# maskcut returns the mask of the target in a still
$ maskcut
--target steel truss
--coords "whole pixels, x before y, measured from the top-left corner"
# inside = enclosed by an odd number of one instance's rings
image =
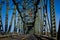
[[[11,8],[9,7],[9,1],[8,0],[6,0],[6,17],[5,17],[6,19],[5,19],[5,31],[6,33],[9,33],[11,29],[11,26],[12,26],[12,21],[14,19],[14,32],[17,32],[18,31],[19,33],[28,34],[28,33],[32,33],[33,34],[47,35],[47,36],[50,36],[47,34],[52,33],[50,34],[52,37],[56,37],[56,21],[55,20],[54,0],[50,0],[50,20],[51,20],[51,26],[50,26],[50,23],[48,18],[48,13],[47,13],[48,11],[47,11],[47,2],[48,0],[33,0],[33,1],[32,0],[29,0],[30,1],[26,0],[24,1],[22,0],[23,1],[19,0],[20,1],[12,0],[13,3],[14,3],[14,8]],[[13,14],[12,14],[12,17],[10,22],[10,24],[8,29],[8,12],[9,12],[9,10],[13,10]],[[29,23],[28,21],[26,21],[27,17],[26,15],[29,14],[28,16],[30,19],[33,19],[32,22]],[[18,16],[17,16],[18,17],[18,20],[16,25],[16,10],[18,11]],[[2,20],[0,20],[0,22],[1,24],[0,24],[0,29],[1,29],[1,25],[2,25]],[[0,10],[1,10],[2,7],[2,5],[0,5]],[[20,30],[22,27],[23,31]],[[1,15],[0,15],[0,19],[1,19]],[[21,20],[22,22],[19,21]],[[2,12],[0,11],[0,13]],[[22,25],[20,26],[20,24]],[[50,27],[52,27],[50,28]],[[19,29],[17,30],[17,29]],[[21,7],[21,8],[20,7]],[[30,14],[29,13],[30,13]],[[32,13],[32,14],[31,14]],[[33,16],[32,16],[33,15]]]

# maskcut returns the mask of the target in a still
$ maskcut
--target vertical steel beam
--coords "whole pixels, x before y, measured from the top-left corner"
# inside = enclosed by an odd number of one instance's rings
[[[7,32],[8,24],[8,14],[9,4],[9,0],[6,0],[6,15],[5,19],[6,17],[5,22],[5,32]]]
[[[22,33],[23,30],[23,26],[21,18],[19,13],[18,12],[18,18],[17,27],[19,30],[18,31],[21,35],[23,32]]]
[[[41,6],[37,8],[36,18],[35,25],[35,33],[41,35],[42,35],[43,25],[43,19],[42,8],[43,7],[42,2],[44,1],[40,0],[40,4],[38,5]]]
[[[43,28],[44,34],[43,32],[44,36],[46,32],[46,18],[47,14],[46,11],[46,0],[43,0],[43,14],[44,24],[44,28],[43,26],[44,30]]]
[[[42,13],[43,7],[43,0],[40,0],[40,8],[37,10],[41,12],[38,12],[39,16],[39,18],[40,24],[39,22],[40,26],[40,30],[41,34],[40,32],[41,36],[43,32],[42,33],[43,29],[43,11]]]
[[[9,27],[8,32],[9,33],[11,29],[12,25],[13,17],[13,15],[12,15]]]
[[[50,29],[48,17],[47,8],[47,2],[48,4],[47,0],[44,0],[43,3],[43,9],[44,21],[44,34],[47,35],[48,35],[48,34],[50,30],[49,27]]]
[[[15,29],[16,21],[16,7],[15,4],[13,9],[10,8],[9,10],[13,10],[11,19],[8,31],[8,34],[10,32],[12,25],[12,21],[14,18],[14,27]]]
[[[60,40],[60,21],[59,19],[59,24],[57,36],[57,40]]]
[[[0,34],[3,30],[3,26],[2,21],[2,2],[0,5]]]
[[[54,4],[54,0],[50,0],[50,14],[51,26],[51,35],[52,37],[56,37],[56,22],[55,11]]]
[[[18,18],[17,27],[19,30],[21,26],[20,21],[20,14],[18,12]],[[19,32],[19,31],[18,30],[18,32]]]
[[[14,4],[14,10],[13,14],[14,22],[14,32],[17,32],[16,20],[16,6]]]

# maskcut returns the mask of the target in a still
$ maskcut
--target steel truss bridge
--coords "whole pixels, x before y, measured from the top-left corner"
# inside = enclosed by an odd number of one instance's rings
[[[2,36],[0,37],[2,40],[5,40],[3,38],[8,37],[9,38],[9,37],[13,37],[15,35],[15,36],[17,35],[17,37],[19,37],[19,35],[18,34],[20,34],[20,35],[26,35],[27,36],[28,33],[30,35],[31,34],[32,35],[32,34],[37,37],[36,38],[39,38],[37,40],[43,40],[41,38],[43,38],[45,40],[46,39],[46,40],[54,40],[55,39],[56,40],[57,39],[57,34],[56,34],[56,16],[55,16],[54,0],[2,0],[0,1],[0,33]],[[3,18],[2,18],[2,14],[3,12],[2,11],[3,9],[1,9],[5,7],[6,13],[5,13],[5,26],[4,23],[2,23],[2,20]],[[12,11],[12,17],[11,17],[10,23],[8,28],[8,24],[9,22],[8,22],[9,20],[8,21],[9,17],[8,15],[10,10],[14,10]],[[12,23],[14,19],[14,31],[13,32],[11,32],[12,25],[13,23]],[[49,10],[50,11],[50,13],[48,13],[48,9],[51,9]],[[4,30],[3,27],[6,29]],[[19,39],[16,39],[16,40],[19,40]],[[8,36],[7,34],[9,34]],[[18,12],[18,15],[17,12]],[[49,17],[50,16],[50,18]],[[11,35],[11,34],[13,34]],[[12,35],[14,35],[12,36]],[[48,6],[49,5],[49,6]],[[16,15],[17,14],[17,15]],[[50,15],[49,14],[50,14]],[[48,16],[49,15],[49,16]],[[18,18],[18,19],[17,18]],[[17,20],[16,19],[17,19]],[[4,26],[3,25],[4,25]],[[11,36],[10,35],[11,35]],[[25,36],[24,36],[25,37]],[[28,36],[29,37],[29,36]],[[23,39],[24,39],[24,38]],[[7,40],[7,39],[6,39]],[[13,39],[12,39],[13,40]],[[32,40],[32,39],[31,40]],[[34,39],[35,40],[35,39]]]

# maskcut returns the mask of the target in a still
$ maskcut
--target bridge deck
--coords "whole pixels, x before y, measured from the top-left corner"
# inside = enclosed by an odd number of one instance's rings
[[[1,36],[3,35],[0,36],[0,40],[56,40],[54,39],[49,37],[43,36],[39,36],[30,34],[24,35],[12,34],[14,35],[5,35]]]

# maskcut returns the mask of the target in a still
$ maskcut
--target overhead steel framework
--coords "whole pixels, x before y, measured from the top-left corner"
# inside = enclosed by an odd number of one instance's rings
[[[3,1],[6,2],[6,5],[5,6],[6,6],[6,17],[5,17],[5,33],[10,33],[12,27],[12,23],[13,21],[12,20],[14,20],[14,34],[15,32],[21,33],[21,34],[31,34],[32,33],[32,34],[47,35],[47,36],[56,37],[56,17],[55,16],[54,0],[13,0],[11,2],[13,2],[12,6],[13,5],[13,8],[10,8],[10,1],[9,0]],[[1,11],[2,11],[2,6],[4,4],[0,3],[0,29],[1,29],[1,27],[4,27],[2,26],[2,17],[1,17],[2,12]],[[9,21],[8,18],[9,16],[8,15],[9,14],[9,10],[14,10],[12,11],[12,17],[10,22],[10,24],[8,29],[8,22]],[[49,18],[48,18],[48,10],[47,9],[48,6],[47,5],[48,5],[48,1],[50,1],[49,5],[50,4],[50,21],[49,21]],[[18,11],[18,16],[15,15],[17,14]],[[16,17],[18,17],[18,20],[16,20],[17,18]],[[16,23],[16,21],[18,22]],[[50,25],[50,24],[52,24]],[[51,23],[50,22],[51,22]],[[0,31],[1,31],[1,30]]]

